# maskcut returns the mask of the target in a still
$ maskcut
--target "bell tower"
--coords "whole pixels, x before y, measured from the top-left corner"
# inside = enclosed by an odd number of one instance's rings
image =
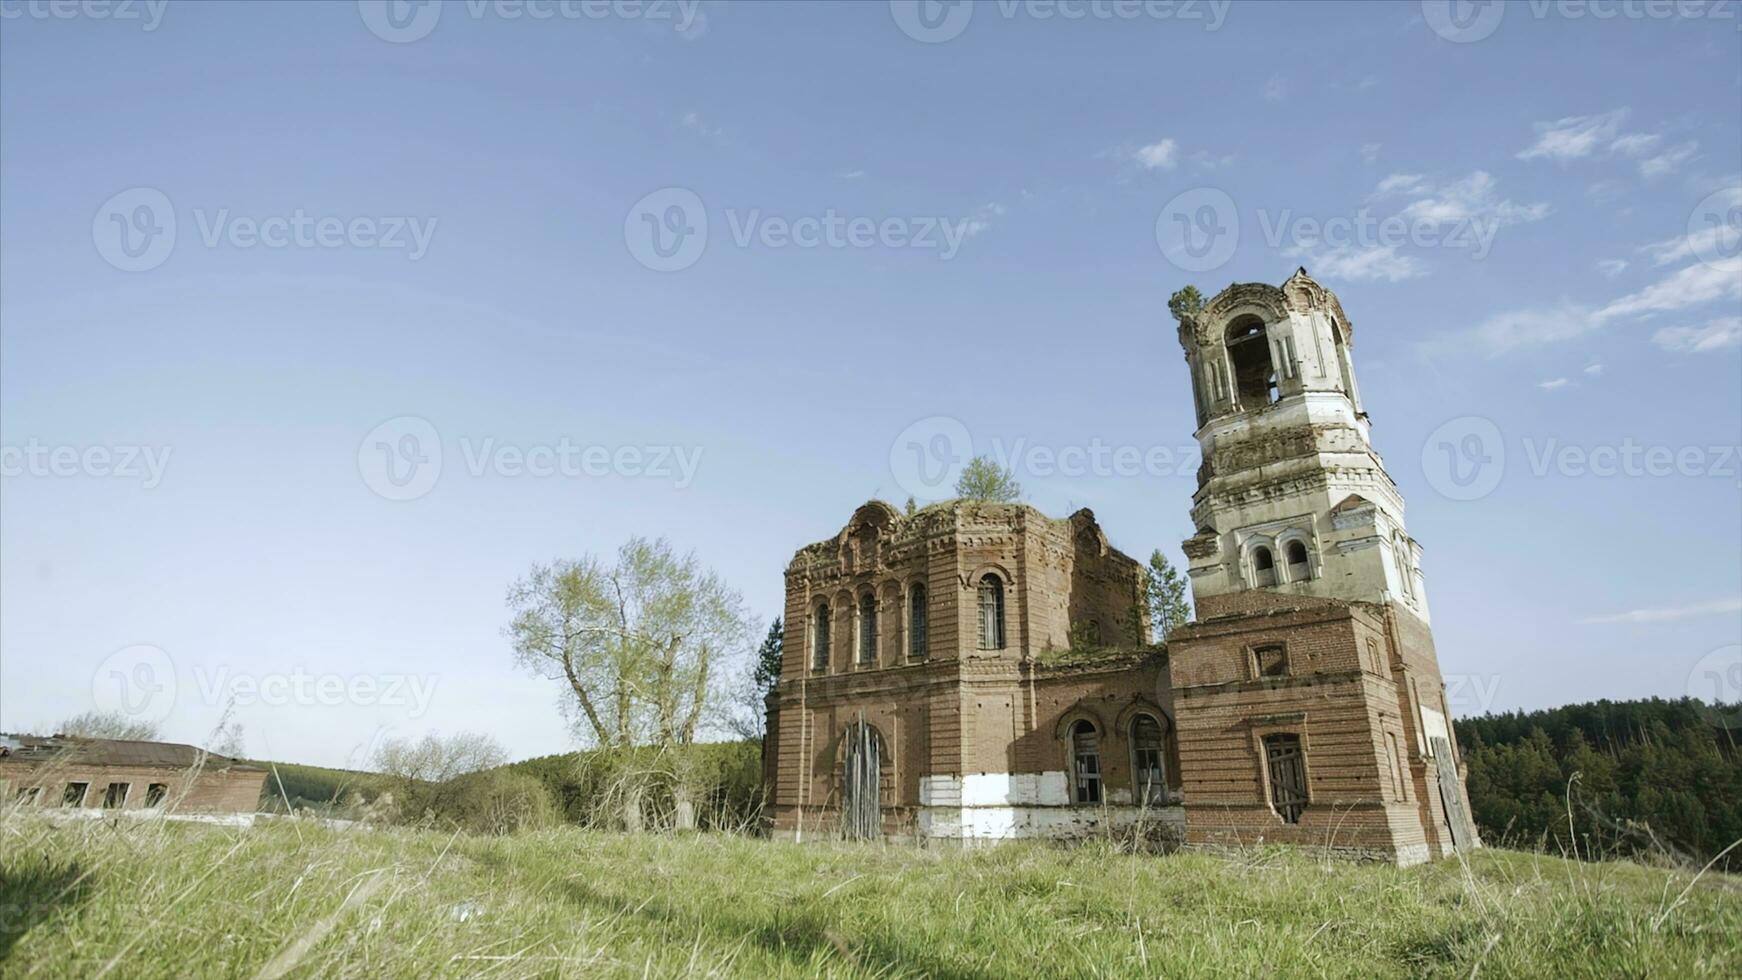
[[[1234,283],[1196,309],[1188,302],[1173,304],[1191,381],[1202,459],[1190,514],[1196,531],[1184,544],[1197,618],[1166,638],[1179,722],[1189,845],[1228,846],[1256,839],[1330,846],[1357,856],[1411,864],[1475,842],[1431,631],[1419,547],[1406,531],[1403,500],[1371,441],[1371,425],[1355,378],[1352,326],[1336,296],[1300,269],[1283,284]]]

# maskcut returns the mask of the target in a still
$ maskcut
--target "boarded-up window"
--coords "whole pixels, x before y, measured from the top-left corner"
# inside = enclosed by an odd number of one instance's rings
[[[70,782],[66,785],[63,795],[62,805],[66,807],[82,807],[88,788],[88,782]]]
[[[862,666],[874,665],[876,661],[878,637],[877,632],[877,606],[875,597],[869,593],[860,598],[859,607],[859,661]]]
[[[1272,807],[1288,824],[1298,823],[1307,801],[1304,759],[1299,736],[1291,734],[1267,735],[1263,741],[1268,769]]]
[[[924,584],[917,584],[912,587],[909,597],[909,657],[916,659],[922,659],[928,656],[929,648],[927,596]]]
[[[119,809],[124,807],[130,787],[130,783],[120,782],[112,782],[106,786],[103,802],[103,807],[107,809]]]
[[[1155,718],[1142,713],[1133,720],[1131,734],[1136,795],[1139,804],[1157,804],[1165,801],[1166,791],[1162,727]]]
[[[830,659],[830,609],[828,603],[823,603],[818,606],[813,618],[813,669],[820,671],[827,670]]]
[[[983,650],[1004,649],[1005,643],[1004,587],[1002,581],[995,574],[986,574],[978,585],[979,632],[978,647]]]
[[[1078,721],[1070,728],[1075,798],[1078,804],[1094,804],[1102,801],[1102,782],[1097,733],[1093,725],[1087,721]]]
[[[1253,652],[1255,676],[1263,678],[1287,676],[1289,672],[1285,647],[1278,645],[1255,648]]]
[[[146,807],[158,807],[162,805],[167,797],[168,784],[154,783],[148,785],[145,801]]]

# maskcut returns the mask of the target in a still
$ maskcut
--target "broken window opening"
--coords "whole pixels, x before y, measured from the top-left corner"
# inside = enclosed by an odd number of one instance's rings
[[[877,649],[877,607],[874,595],[867,594],[861,597],[859,604],[859,662],[861,666],[875,665]]]
[[[153,783],[148,785],[145,801],[145,807],[154,808],[162,806],[167,797],[168,785],[161,783]]]
[[[823,671],[828,668],[830,657],[830,611],[829,606],[826,602],[818,605],[813,622],[813,670]]]
[[[1166,800],[1165,766],[1161,725],[1155,718],[1146,714],[1140,714],[1132,722],[1131,740],[1133,745],[1135,786],[1137,799],[1140,804],[1161,804]]]
[[[1277,585],[1277,576],[1273,557],[1269,547],[1261,547],[1255,548],[1252,554],[1252,559],[1255,585],[1262,587]]]
[[[20,787],[16,794],[16,802],[20,805],[36,806],[39,802],[41,794],[41,787]]]
[[[910,610],[909,657],[913,659],[924,659],[928,654],[929,643],[926,588],[923,584],[916,584],[911,589],[909,598]]]
[[[1277,376],[1263,322],[1254,315],[1238,319],[1230,325],[1226,337],[1228,355],[1233,367],[1237,400],[1243,409],[1252,409],[1275,403],[1280,397]]]
[[[979,632],[978,639],[979,649],[986,650],[1004,649],[1005,642],[1004,588],[1001,580],[995,574],[987,573],[978,585]]]
[[[119,809],[124,808],[131,784],[125,782],[110,782],[106,788],[103,801],[103,809]]]
[[[1288,543],[1285,548],[1285,554],[1289,581],[1304,581],[1311,578],[1311,572],[1307,549],[1303,542],[1296,540]]]
[[[1292,734],[1267,735],[1263,741],[1268,766],[1270,787],[1270,801],[1274,810],[1287,824],[1299,824],[1307,799],[1304,760],[1299,736]]]
[[[62,806],[67,807],[82,807],[88,788],[89,784],[85,782],[70,782],[66,785],[63,795]]]
[[[1102,797],[1102,785],[1097,733],[1093,725],[1086,720],[1074,723],[1070,729],[1075,791],[1075,802],[1079,804],[1099,804]]]
[[[1289,673],[1285,647],[1278,645],[1254,648],[1253,655],[1255,676],[1262,678],[1271,677],[1285,677]]]

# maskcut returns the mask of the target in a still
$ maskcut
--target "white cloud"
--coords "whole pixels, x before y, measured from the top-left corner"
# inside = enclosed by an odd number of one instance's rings
[[[1603,259],[1596,262],[1596,267],[1600,274],[1609,279],[1614,279],[1627,269],[1630,263],[1624,259]]]
[[[1546,391],[1553,391],[1568,386],[1570,383],[1568,379],[1564,377],[1554,379],[1541,382],[1536,386]]]
[[[1275,102],[1281,102],[1285,97],[1288,90],[1288,84],[1285,78],[1279,74],[1273,74],[1265,83],[1262,93],[1265,100]]]
[[[1619,317],[1649,316],[1727,298],[1742,299],[1742,255],[1736,258],[1687,266],[1642,289],[1613,301],[1591,314],[1599,323]]]
[[[1655,178],[1672,172],[1683,163],[1692,158],[1698,149],[1698,141],[1688,141],[1671,148],[1664,153],[1641,161],[1640,166],[1641,175],[1647,178]]]
[[[1659,266],[1678,262],[1697,255],[1721,254],[1733,250],[1738,232],[1729,222],[1721,220],[1722,216],[1742,208],[1742,182],[1721,188],[1720,196],[1715,197],[1711,216],[1713,220],[1704,227],[1685,235],[1646,245],[1639,250],[1649,255],[1655,264]]]
[[[1604,327],[1611,320],[1634,317],[1642,318],[1722,299],[1742,298],[1742,257],[1718,263],[1690,265],[1647,286],[1596,309],[1569,303],[1556,308],[1512,311],[1495,314],[1468,334],[1476,346],[1492,358],[1519,349],[1567,341]],[[1673,328],[1659,331],[1653,340],[1668,350],[1712,350],[1729,345],[1735,329],[1728,320],[1717,320],[1701,328]]]
[[[1368,142],[1361,145],[1359,149],[1362,158],[1365,163],[1370,164],[1375,162],[1381,149],[1381,144],[1376,142]]]
[[[1536,123],[1537,141],[1518,154],[1518,158],[1527,160],[1544,157],[1559,160],[1567,160],[1585,157],[1616,138],[1619,128],[1627,113],[1625,107],[1605,113],[1586,116],[1570,116],[1555,121]]]
[[[1725,614],[1742,611],[1742,596],[1709,601],[1690,603],[1681,606],[1637,609],[1619,613],[1594,616],[1585,618],[1581,622],[1588,624],[1665,622],[1701,616]]]
[[[964,226],[964,232],[967,237],[972,237],[990,228],[994,218],[1002,217],[1006,212],[1006,207],[996,202],[990,202],[977,210],[974,217],[968,219]]]
[[[1601,363],[1594,362],[1586,366],[1583,370],[1584,373],[1591,376],[1599,376],[1603,373],[1604,367]]]
[[[1628,156],[1635,157],[1641,156],[1653,149],[1661,140],[1661,134],[1635,133],[1629,133],[1616,138],[1609,148],[1614,152],[1618,152]]]
[[[856,169],[842,172],[837,175],[840,179],[858,179],[864,177],[866,172],[862,169]]]
[[[1653,343],[1666,350],[1684,353],[1701,353],[1742,346],[1742,317],[1726,317],[1715,319],[1700,327],[1680,327],[1659,329],[1652,336]]]
[[[1425,275],[1423,264],[1415,258],[1398,254],[1396,246],[1379,246],[1367,247],[1348,245],[1315,249],[1297,245],[1285,250],[1284,255],[1300,260],[1316,276],[1347,281],[1378,281],[1397,282]]]
[[[1388,175],[1379,182],[1375,191],[1376,195],[1403,194],[1424,193],[1428,187],[1425,176],[1417,174],[1404,174],[1398,173]]]
[[[1193,153],[1190,158],[1193,164],[1204,170],[1213,170],[1232,164],[1237,158],[1237,154],[1228,154],[1220,156],[1216,156],[1205,151],[1201,150]]]
[[[1477,220],[1491,222],[1494,227],[1537,221],[1548,215],[1550,209],[1547,203],[1524,205],[1499,198],[1496,189],[1497,181],[1490,173],[1478,170],[1460,179],[1437,185],[1417,175],[1394,174],[1381,181],[1375,193],[1382,195],[1397,193],[1409,196],[1422,195],[1399,212],[1406,220],[1440,224],[1449,224]]]
[[[1177,144],[1172,138],[1165,138],[1159,141],[1140,148],[1134,154],[1137,161],[1148,169],[1173,169],[1177,164]]]

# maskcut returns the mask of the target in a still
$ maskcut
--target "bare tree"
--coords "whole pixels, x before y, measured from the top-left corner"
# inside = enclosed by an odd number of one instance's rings
[[[502,765],[507,760],[507,753],[491,736],[482,733],[460,732],[449,736],[430,733],[417,740],[389,738],[383,741],[375,751],[373,765],[376,770],[396,779],[430,783],[443,783],[462,775]]]
[[[103,712],[92,710],[64,719],[55,729],[55,733],[79,737],[149,741],[159,739],[159,729],[155,723],[142,719],[137,719],[120,712]]]

